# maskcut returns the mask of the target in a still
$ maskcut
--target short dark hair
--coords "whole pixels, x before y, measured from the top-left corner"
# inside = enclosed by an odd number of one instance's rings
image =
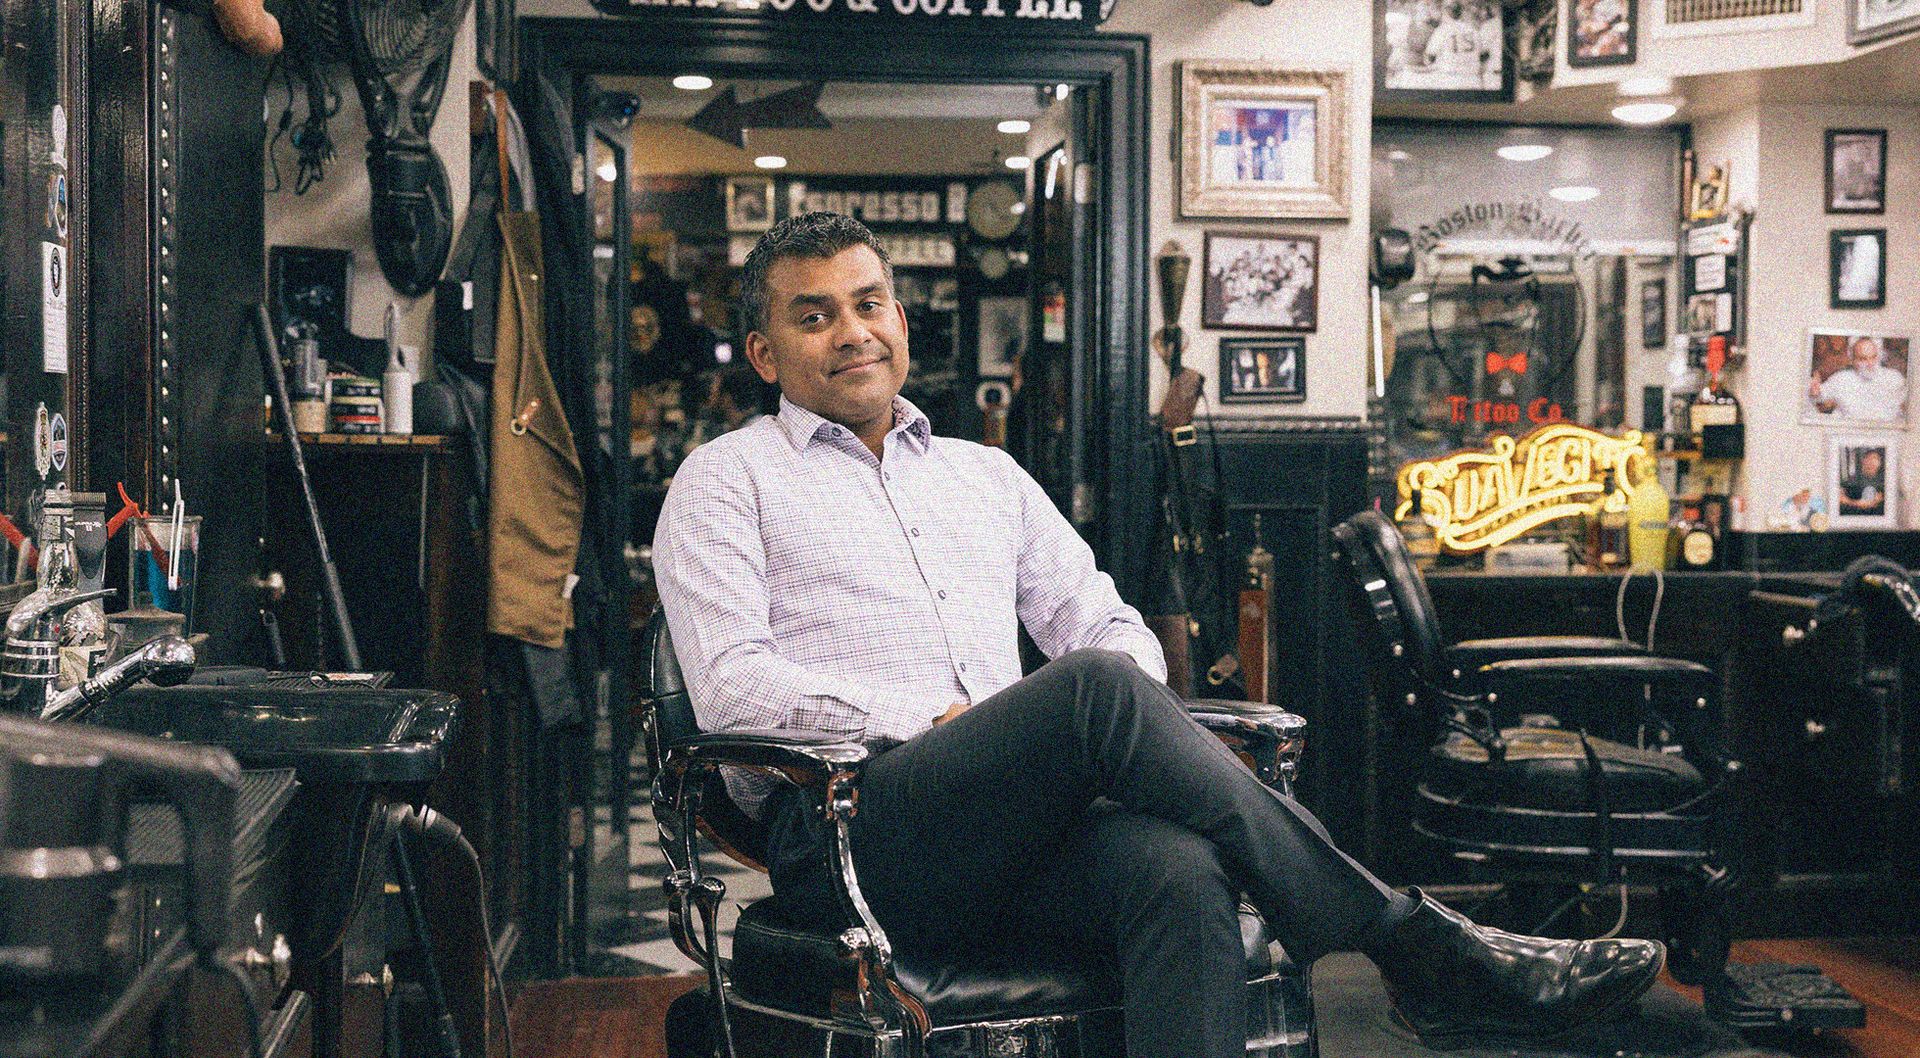
[[[828,259],[849,248],[862,245],[872,250],[881,262],[890,289],[893,282],[892,266],[885,250],[868,227],[847,215],[823,211],[815,211],[792,216],[776,224],[760,238],[746,260],[741,278],[740,299],[740,318],[747,331],[763,328],[769,323],[770,299],[768,275],[773,265],[783,259],[805,257]]]

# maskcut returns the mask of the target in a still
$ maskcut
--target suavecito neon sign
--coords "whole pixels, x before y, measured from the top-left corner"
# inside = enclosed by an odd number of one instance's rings
[[[1643,434],[1634,430],[1617,437],[1572,424],[1558,423],[1539,428],[1518,441],[1507,435],[1494,435],[1485,451],[1462,451],[1438,460],[1408,463],[1399,470],[1396,521],[1413,514],[1413,497],[1418,493],[1421,517],[1433,527],[1440,545],[1454,552],[1470,552],[1501,544],[1548,523],[1594,511],[1596,503],[1609,512],[1625,512],[1635,492],[1628,467],[1632,458],[1646,453]]]

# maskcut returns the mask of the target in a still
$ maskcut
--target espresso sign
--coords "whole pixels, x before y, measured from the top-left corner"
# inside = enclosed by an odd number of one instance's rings
[[[1634,493],[1629,461],[1647,452],[1641,431],[1629,431],[1618,438],[1576,425],[1561,423],[1544,426],[1518,441],[1507,435],[1494,435],[1486,451],[1462,451],[1438,460],[1409,463],[1398,474],[1399,503],[1394,513],[1396,522],[1416,516],[1432,526],[1440,545],[1455,553],[1471,552],[1504,543],[1548,523],[1600,510],[1625,513]]]
[[[658,13],[680,13],[752,18],[773,22],[831,18],[868,21],[962,24],[1037,29],[1090,30],[1104,18],[1113,0],[864,0],[593,0],[595,7],[608,13],[641,16]]]

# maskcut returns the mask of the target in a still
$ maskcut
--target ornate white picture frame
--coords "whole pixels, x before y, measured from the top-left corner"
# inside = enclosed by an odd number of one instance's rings
[[[1344,218],[1350,214],[1349,71],[1339,68],[1300,68],[1232,60],[1200,60],[1180,63],[1179,210],[1184,218]]]

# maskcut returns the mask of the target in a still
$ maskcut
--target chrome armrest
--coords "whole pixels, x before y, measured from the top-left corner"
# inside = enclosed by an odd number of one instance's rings
[[[1271,705],[1223,700],[1203,699],[1186,702],[1189,715],[1223,742],[1266,784],[1289,796],[1306,746],[1306,722],[1303,717]]]
[[[716,949],[718,910],[726,889],[719,879],[703,876],[698,859],[698,817],[708,774],[719,767],[734,767],[778,778],[798,786],[828,822],[826,850],[837,896],[850,926],[838,938],[845,957],[859,967],[857,1008],[847,1012],[877,1034],[897,1034],[907,1043],[906,1055],[920,1055],[932,1025],[923,1005],[900,985],[894,971],[890,942],[865,900],[854,867],[848,837],[848,822],[857,811],[859,770],[871,755],[866,747],[836,734],[791,729],[741,730],[704,734],[667,746],[654,787],[655,809],[672,870],[663,884],[669,898],[669,924],[678,948],[707,968],[721,999],[717,1006],[724,1054],[732,1054],[730,1020],[725,1012],[726,968]],[[704,936],[694,934],[689,911],[698,909]],[[677,834],[664,825],[667,815],[678,816]],[[674,864],[672,845],[679,845],[681,863]]]

